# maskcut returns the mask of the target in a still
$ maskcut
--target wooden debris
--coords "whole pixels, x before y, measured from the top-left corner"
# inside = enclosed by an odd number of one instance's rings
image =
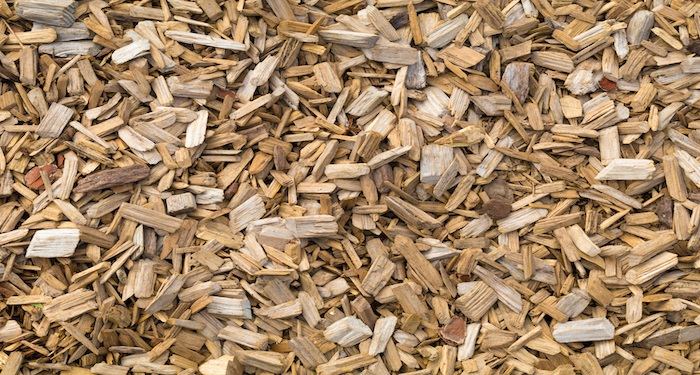
[[[635,159],[614,159],[602,170],[595,176],[595,180],[649,180],[653,174],[655,170],[653,161],[649,160]]]
[[[132,166],[107,170],[89,175],[78,181],[73,191],[77,193],[84,193],[86,192],[105,189],[142,180],[150,175],[150,169],[145,164],[136,164]]]
[[[167,210],[169,215],[176,215],[196,211],[197,205],[195,196],[191,193],[184,193],[182,194],[174,195],[166,199]]]
[[[324,330],[323,334],[327,340],[338,344],[345,347],[356,345],[373,335],[371,329],[364,323],[360,320],[352,316],[348,316],[334,323]]]
[[[180,228],[183,222],[182,220],[153,210],[127,203],[122,203],[117,213],[123,218],[153,228],[159,229],[170,233],[174,232]]]
[[[33,236],[25,255],[29,258],[33,257],[50,258],[69,257],[73,255],[80,240],[80,233],[78,229],[44,229],[36,232]]]
[[[529,90],[530,64],[514,62],[509,64],[506,68],[501,79],[504,84],[513,92],[522,105],[525,103]]]
[[[380,318],[376,321],[372,338],[369,348],[368,354],[374,356],[384,352],[388,343],[395,331],[398,320],[398,318],[394,316],[389,316]]]
[[[190,44],[202,45],[211,47],[241,51],[245,51],[245,45],[239,42],[232,41],[219,38],[215,38],[211,36],[181,31],[176,31],[167,31],[166,36],[178,42]]]
[[[454,346],[458,346],[464,343],[467,336],[467,329],[465,321],[461,318],[457,316],[453,316],[451,320],[448,324],[441,328],[440,333],[440,337],[449,345]]]
[[[430,184],[434,184],[438,182],[440,178],[447,169],[454,158],[454,148],[447,146],[433,145],[423,147],[421,158],[421,171],[420,177],[422,183]]]
[[[70,27],[76,19],[75,13],[78,5],[74,0],[50,0],[46,1],[30,0],[23,0],[15,2],[15,12],[20,17],[32,21],[54,26],[65,27]]]
[[[53,138],[59,137],[66,126],[75,113],[74,110],[58,103],[53,103],[44,117],[36,130],[37,135],[42,137]]]
[[[366,367],[378,361],[377,359],[365,354],[358,354],[341,359],[336,359],[317,367],[317,371],[319,375],[338,375],[350,372],[357,369]]]
[[[0,321],[0,375],[32,375],[58,371],[66,375],[412,374],[416,375],[527,374],[672,374],[697,372],[699,340],[700,159],[700,6],[690,1],[414,1],[374,0],[287,1],[177,0],[148,1],[0,0]]]
[[[4,367],[1,373],[4,375],[16,375],[20,372],[22,364],[24,360],[24,354],[16,351],[9,354],[6,359]]]
[[[555,340],[562,343],[588,341],[594,341],[609,340],[613,338],[615,329],[613,325],[605,318],[594,318],[555,324],[552,330],[552,334]]]
[[[683,372],[692,372],[695,366],[693,362],[678,354],[674,353],[670,351],[657,346],[654,346],[651,351],[651,358],[675,368]]]

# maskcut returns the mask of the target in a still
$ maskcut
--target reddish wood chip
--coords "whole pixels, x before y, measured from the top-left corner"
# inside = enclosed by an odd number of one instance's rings
[[[439,334],[443,341],[449,345],[454,346],[458,346],[465,342],[464,341],[466,337],[466,325],[465,321],[461,318],[457,316],[453,316],[451,320],[448,324],[444,326],[440,329]]]
[[[502,219],[506,217],[510,214],[512,206],[508,201],[503,200],[499,198],[491,199],[482,205],[482,208],[486,214],[493,219]]]
[[[63,168],[64,163],[65,159],[64,155],[63,154],[59,154],[57,155],[56,156],[56,161],[59,168]]]
[[[234,101],[239,99],[237,97],[232,91],[226,90],[219,90],[216,95],[217,95],[218,98],[223,99],[227,96],[231,96],[232,97]]]
[[[40,190],[45,188],[39,171],[43,171],[47,172],[50,181],[54,182],[55,178],[55,174],[58,169],[56,165],[51,164],[39,167],[35,167],[30,170],[25,176],[25,182],[27,186],[31,188],[36,190]]]
[[[604,77],[598,82],[598,83],[601,88],[606,91],[617,90],[617,86],[615,82],[611,81]]]
[[[471,280],[471,275],[460,274],[458,276],[460,280],[460,281],[465,282],[470,282]]]
[[[511,189],[506,181],[500,178],[496,178],[484,187],[484,190],[490,199],[500,199],[512,203],[514,198],[513,193]]]
[[[149,176],[150,172],[150,168],[146,165],[142,164],[137,164],[126,167],[106,170],[92,174],[79,181],[73,191],[77,193],[81,193],[91,191],[105,189],[116,186],[138,181]]]
[[[235,182],[234,182],[225,190],[224,194],[224,198],[226,199],[230,199],[235,195],[238,190],[239,184]]]

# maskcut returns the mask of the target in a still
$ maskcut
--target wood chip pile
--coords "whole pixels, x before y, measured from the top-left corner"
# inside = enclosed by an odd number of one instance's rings
[[[436,0],[111,0],[0,0],[0,375],[140,375],[341,374],[482,375],[623,375],[700,373],[700,56],[700,3],[684,0]]]

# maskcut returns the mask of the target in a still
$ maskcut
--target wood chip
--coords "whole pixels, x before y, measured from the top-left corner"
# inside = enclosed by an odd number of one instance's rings
[[[296,1],[171,0],[149,1],[0,0],[0,195],[0,375],[29,375],[58,371],[66,375],[411,374],[415,375],[496,374],[672,374],[697,372],[699,328],[700,159],[700,6],[690,1],[448,1],[362,0]]]

